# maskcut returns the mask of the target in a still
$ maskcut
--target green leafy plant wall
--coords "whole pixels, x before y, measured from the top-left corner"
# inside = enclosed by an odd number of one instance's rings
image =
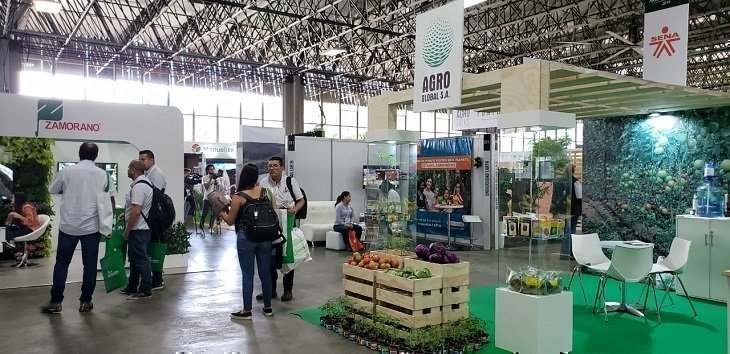
[[[35,202],[38,206],[38,214],[53,215],[51,196],[47,189],[51,180],[54,163],[51,147],[53,143],[51,139],[33,138],[0,137],[0,145],[5,146],[5,151],[12,154],[12,160],[9,164],[13,171],[14,179],[14,186],[13,191],[20,191],[27,194],[29,201]],[[51,229],[50,225],[44,235],[29,248],[32,257],[50,256],[52,250],[51,237]],[[5,217],[10,210],[10,204],[0,205],[0,215]]]
[[[583,233],[598,233],[601,239],[628,240],[637,239],[656,243],[657,253],[666,254],[675,234],[675,215],[687,213],[691,206],[695,190],[703,181],[704,162],[715,162],[716,182],[727,194],[730,169],[730,107],[669,113],[662,117],[634,116],[586,120],[584,126],[584,207]]]

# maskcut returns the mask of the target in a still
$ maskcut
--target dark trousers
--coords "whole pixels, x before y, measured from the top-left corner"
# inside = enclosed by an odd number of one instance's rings
[[[210,213],[211,213],[209,224],[209,228],[212,228],[216,215],[212,215],[212,206],[208,200],[204,200],[203,203],[203,208],[200,222],[199,223],[200,228],[204,230],[204,226],[205,220],[209,212]]]
[[[98,232],[86,235],[78,236],[69,235],[59,230],[58,243],[56,257],[56,261],[53,273],[53,284],[51,290],[51,303],[62,303],[64,297],[64,293],[68,272],[68,268],[71,262],[74,252],[79,241],[81,242],[83,269],[82,283],[80,301],[83,302],[91,302],[93,293],[96,285],[97,265],[100,236]]]
[[[349,233],[350,229],[346,225],[342,224],[337,224],[333,226],[333,230],[342,234],[346,250],[349,246]],[[352,229],[355,231],[357,240],[361,240],[362,231],[362,227],[356,224],[352,224]],[[359,250],[351,250],[355,252]]]
[[[148,245],[150,241],[151,233],[149,230],[131,230],[127,243],[130,266],[130,276],[127,288],[133,290],[138,289],[138,291],[147,294],[151,292],[152,285],[150,260],[147,250]]]
[[[6,240],[11,242],[14,238],[30,234],[32,231],[31,229],[23,225],[19,226],[13,225],[6,227]]]
[[[284,292],[291,292],[293,289],[294,274],[294,270],[293,270],[283,276],[283,288]],[[276,265],[272,262],[270,266],[271,279],[272,289],[272,296],[278,292],[276,290],[277,286],[277,282],[279,273],[278,273]]]

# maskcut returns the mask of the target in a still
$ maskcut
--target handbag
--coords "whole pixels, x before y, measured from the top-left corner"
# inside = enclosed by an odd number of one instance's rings
[[[99,228],[99,232],[101,235],[108,236],[112,234],[112,231],[114,222],[113,207],[111,203],[109,192],[109,176],[105,171],[106,181],[104,191],[97,194],[97,205]]]
[[[357,252],[363,249],[364,249],[364,245],[357,239],[355,230],[349,230],[348,233],[348,238],[350,247],[353,252]]]
[[[101,268],[106,292],[109,293],[126,285],[127,283],[127,274],[124,265],[123,252],[117,248],[110,247],[106,249],[105,257],[100,260]]]
[[[164,264],[164,261],[168,245],[165,243],[150,242],[147,249],[150,260],[151,268],[153,272],[162,272]]]
[[[286,244],[282,247],[284,247],[284,251],[282,259],[282,264],[290,264],[294,263],[294,255],[292,235],[292,230],[294,229],[295,221],[295,215],[287,215],[287,228],[285,232],[286,238]]]
[[[303,232],[298,228],[293,228],[291,231],[291,241],[290,243],[292,247],[293,262],[286,264],[282,265],[281,272],[282,274],[286,274],[296,268],[300,265],[304,263],[312,260],[309,250],[309,246]]]

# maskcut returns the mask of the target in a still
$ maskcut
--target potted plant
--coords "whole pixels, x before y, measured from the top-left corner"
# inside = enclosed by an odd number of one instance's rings
[[[190,244],[189,241],[191,233],[187,231],[185,225],[181,222],[175,222],[165,233],[167,248],[164,266],[164,268],[170,268],[187,267],[188,263],[188,256]]]
[[[335,315],[334,315],[337,311],[338,304],[336,298],[332,298],[327,300],[324,304],[320,306],[321,315],[320,318],[320,324],[324,326],[327,330],[333,330],[334,326],[334,321]]]
[[[358,316],[355,320],[353,329],[357,337],[358,344],[359,344],[364,346],[366,341],[367,336],[371,329],[371,326],[369,320],[362,316]]]

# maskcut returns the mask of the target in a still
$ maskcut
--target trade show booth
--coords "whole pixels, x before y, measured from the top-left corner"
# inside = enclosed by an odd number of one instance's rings
[[[0,136],[7,137],[34,138],[47,138],[53,141],[50,149],[54,160],[50,173],[54,174],[59,170],[78,161],[78,146],[85,141],[97,142],[100,154],[95,162],[112,177],[113,187],[118,190],[117,205],[124,204],[123,197],[129,190],[130,181],[125,172],[130,160],[137,159],[139,150],[152,150],[155,154],[156,164],[165,172],[167,179],[167,187],[166,192],[174,201],[178,221],[183,219],[183,181],[182,176],[183,162],[180,156],[183,149],[183,125],[181,112],[173,107],[104,103],[81,101],[49,99],[7,94],[0,94],[0,121],[4,122],[0,127]],[[56,243],[58,218],[52,218],[51,245]],[[59,215],[58,208],[60,196],[54,196],[51,202],[55,215]]]

